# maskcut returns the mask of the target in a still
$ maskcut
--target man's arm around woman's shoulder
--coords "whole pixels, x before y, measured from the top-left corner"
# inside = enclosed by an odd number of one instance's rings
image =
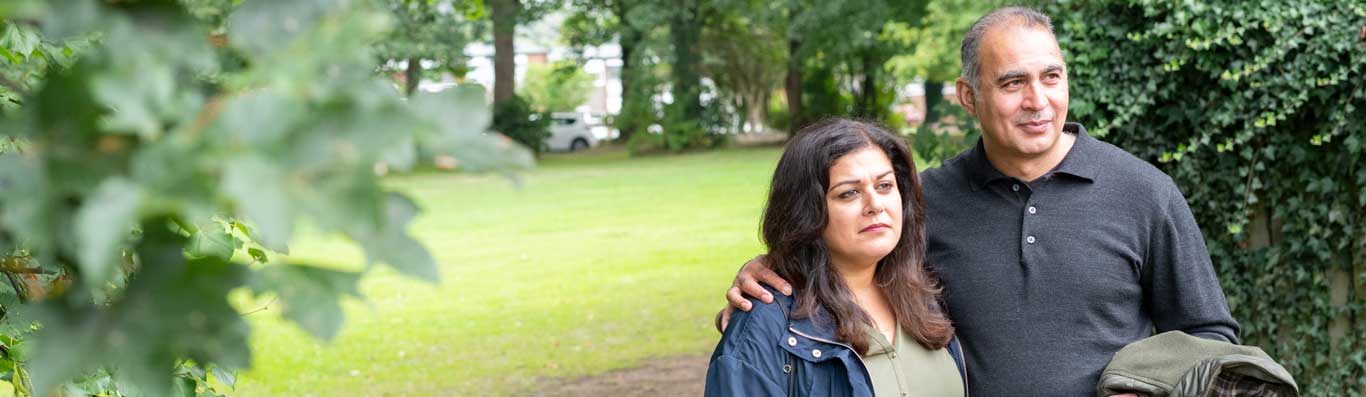
[[[786,374],[781,371],[788,353],[778,346],[787,328],[787,310],[784,306],[790,306],[790,298],[782,297],[783,301],[767,303],[751,298],[751,310],[747,312],[738,312],[733,315],[711,358],[706,380],[705,396],[765,396],[786,394]]]

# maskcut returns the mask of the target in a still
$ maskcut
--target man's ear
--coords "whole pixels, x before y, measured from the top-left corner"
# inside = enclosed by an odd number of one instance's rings
[[[955,94],[960,105],[966,110],[969,115],[976,116],[974,96],[976,94],[972,89],[971,85],[964,79],[960,77],[955,81]]]

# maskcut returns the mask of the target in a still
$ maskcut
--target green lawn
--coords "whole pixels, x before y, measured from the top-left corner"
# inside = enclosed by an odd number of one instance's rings
[[[368,300],[349,303],[344,330],[330,343],[317,342],[277,316],[278,306],[252,315],[254,368],[240,377],[237,396],[505,395],[526,393],[543,377],[575,377],[634,365],[644,358],[711,351],[718,336],[711,326],[712,315],[723,303],[722,293],[739,265],[760,251],[757,226],[769,178],[780,151],[771,147],[632,159],[617,151],[547,157],[536,170],[520,174],[520,188],[497,175],[429,174],[392,178],[391,185],[412,195],[425,210],[412,229],[441,263],[442,281],[434,286],[381,269],[366,276],[361,287]],[[360,252],[341,239],[313,237],[294,243],[292,256],[343,267],[358,267]],[[246,311],[266,301],[243,305]]]

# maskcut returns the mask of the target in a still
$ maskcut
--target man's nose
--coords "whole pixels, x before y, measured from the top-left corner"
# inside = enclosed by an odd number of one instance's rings
[[[1048,106],[1049,102],[1042,83],[1036,80],[1028,85],[1024,93],[1024,97],[1021,106],[1027,110],[1036,111],[1040,111],[1044,109]]]

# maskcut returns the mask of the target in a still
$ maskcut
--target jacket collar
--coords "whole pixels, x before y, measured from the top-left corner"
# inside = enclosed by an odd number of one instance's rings
[[[773,293],[788,319],[788,327],[806,336],[833,341],[837,341],[836,330],[832,317],[823,307],[816,307],[809,316],[799,318],[794,315],[795,309],[795,298],[777,293]]]

